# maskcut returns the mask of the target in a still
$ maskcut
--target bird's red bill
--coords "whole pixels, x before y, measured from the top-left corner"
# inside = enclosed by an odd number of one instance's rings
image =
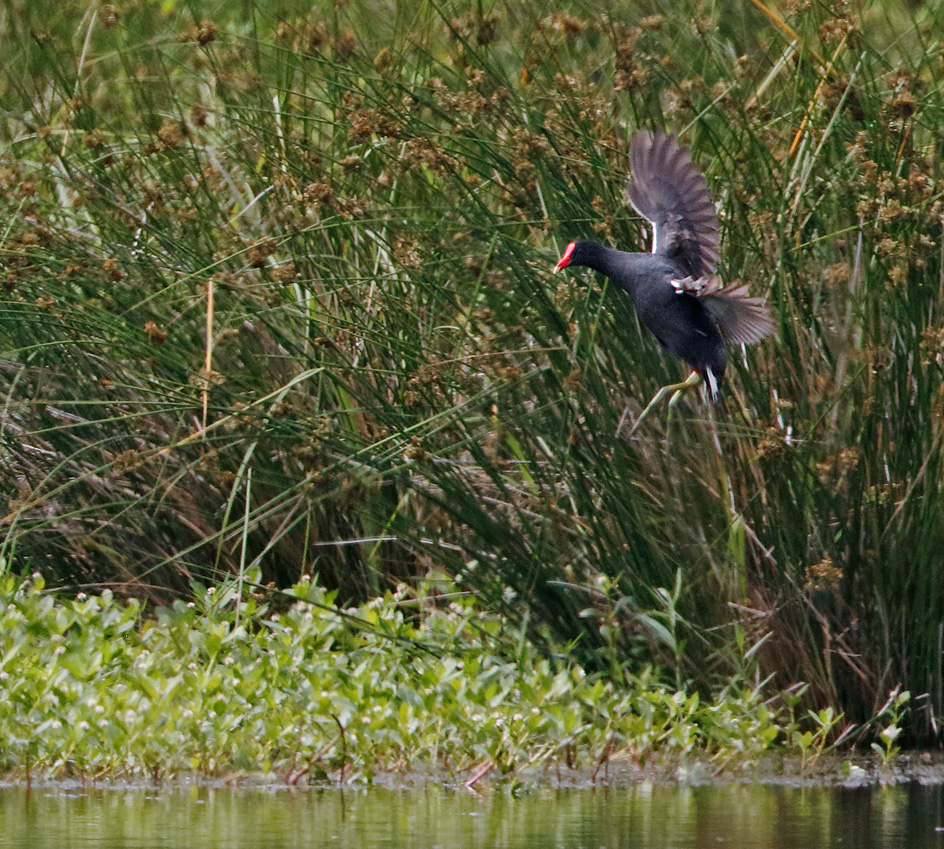
[[[567,247],[563,255],[556,265],[554,270],[557,271],[561,270],[569,266],[571,260],[571,256],[576,246],[576,242],[571,242]]]

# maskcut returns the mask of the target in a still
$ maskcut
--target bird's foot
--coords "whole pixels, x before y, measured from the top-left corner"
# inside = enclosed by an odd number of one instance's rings
[[[671,393],[671,397],[668,404],[670,412],[687,391],[702,384],[704,379],[697,371],[693,371],[689,377],[683,382],[668,385],[663,387],[656,393],[637,419],[629,433],[629,437],[633,436],[642,422],[656,405],[664,398]],[[617,430],[616,436],[619,436],[625,417],[624,413]]]
[[[691,389],[700,386],[705,380],[699,372],[693,371],[686,380],[678,384],[674,384],[664,388],[670,391],[675,390],[668,404],[669,408],[674,408],[684,394]]]

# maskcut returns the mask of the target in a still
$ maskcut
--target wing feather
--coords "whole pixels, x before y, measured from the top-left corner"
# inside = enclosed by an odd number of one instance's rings
[[[730,342],[746,345],[756,343],[775,331],[775,324],[769,308],[764,298],[750,296],[747,284],[741,284],[711,291],[706,287],[700,295],[700,299],[716,322],[723,336]]]
[[[696,279],[713,273],[718,260],[720,239],[717,216],[705,178],[693,163],[687,150],[679,145],[675,136],[659,132],[654,134],[639,130],[634,136],[630,146],[631,180],[627,182],[625,197],[629,204],[653,225],[652,252],[671,258],[689,275]]]

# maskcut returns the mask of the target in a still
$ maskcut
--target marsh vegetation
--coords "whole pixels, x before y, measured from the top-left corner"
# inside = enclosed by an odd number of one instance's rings
[[[472,2],[243,3],[8,3],[4,7],[0,175],[3,271],[0,310],[1,561],[10,575],[40,573],[47,585],[93,597],[103,590],[176,609],[197,635],[209,586],[244,629],[248,604],[275,604],[301,580],[344,608],[393,605],[420,592],[427,607],[458,597],[512,639],[488,648],[525,675],[589,674],[597,691],[577,698],[591,712],[651,693],[703,705],[734,699],[777,715],[782,739],[834,741],[848,727],[887,753],[902,741],[936,743],[944,702],[941,660],[944,599],[941,379],[944,333],[941,161],[944,135],[944,12],[934,4],[784,2],[779,4]],[[637,412],[660,386],[685,376],[638,326],[628,302],[590,277],[551,277],[560,249],[575,237],[641,248],[640,223],[621,200],[630,135],[638,127],[670,129],[690,147],[718,202],[723,231],[722,275],[770,298],[780,336],[732,357],[716,452],[704,402],[694,397],[671,420],[653,415],[632,438],[615,434],[623,411]],[[36,727],[26,710],[20,756],[35,759]],[[608,752],[605,719],[587,751]],[[117,615],[143,628],[137,606]]]

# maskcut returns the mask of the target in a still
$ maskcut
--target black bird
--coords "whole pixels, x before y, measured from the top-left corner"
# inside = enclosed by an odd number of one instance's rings
[[[689,364],[694,371],[686,381],[662,388],[646,408],[637,423],[669,392],[673,392],[672,405],[685,389],[706,382],[710,399],[718,402],[726,364],[722,339],[737,344],[752,344],[774,331],[773,319],[763,298],[749,296],[747,284],[722,289],[714,272],[719,256],[719,228],[715,208],[705,179],[674,135],[637,131],[630,145],[631,179],[626,182],[625,200],[653,226],[652,253],[619,251],[590,241],[570,242],[554,271],[577,266],[589,267],[608,277],[616,287],[629,291],[640,319],[666,349]]]

